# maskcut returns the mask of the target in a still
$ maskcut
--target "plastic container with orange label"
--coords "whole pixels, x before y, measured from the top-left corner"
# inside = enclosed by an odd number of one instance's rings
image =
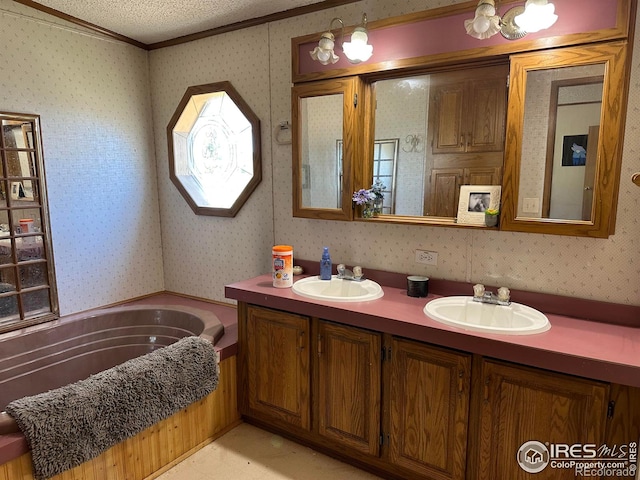
[[[293,247],[288,245],[277,245],[272,248],[272,266],[273,286],[277,288],[287,288],[293,286]]]

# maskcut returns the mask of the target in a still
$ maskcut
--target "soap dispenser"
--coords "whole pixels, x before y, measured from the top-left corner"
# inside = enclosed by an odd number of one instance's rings
[[[332,272],[332,264],[331,259],[329,253],[328,247],[324,247],[323,250],[322,257],[320,263],[320,280],[331,280]]]

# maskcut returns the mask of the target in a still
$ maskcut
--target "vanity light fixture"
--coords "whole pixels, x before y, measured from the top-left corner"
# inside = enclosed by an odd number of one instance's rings
[[[551,27],[558,18],[554,12],[555,6],[547,0],[527,0],[524,6],[516,6],[510,9],[501,17],[496,13],[495,0],[479,0],[473,19],[465,20],[464,24],[467,34],[478,39],[484,39],[489,38],[498,33],[508,40],[515,40],[523,37],[528,33],[533,33]]]
[[[372,56],[373,46],[368,44],[368,36],[366,28],[367,18],[366,13],[362,16],[362,23],[355,28],[351,36],[350,42],[344,42],[344,24],[341,18],[333,18],[330,23],[329,31],[323,33],[318,44],[313,51],[309,52],[313,60],[318,60],[322,65],[334,64],[340,59],[334,52],[335,42],[335,37],[331,30],[334,22],[339,22],[341,26],[341,35],[343,52],[351,63],[359,63],[367,60]]]
[[[366,28],[367,20],[366,13],[363,13],[361,24],[355,28],[351,36],[351,42],[343,42],[343,50],[348,60],[352,63],[359,63],[367,60],[372,57],[373,46],[368,44],[368,36]]]

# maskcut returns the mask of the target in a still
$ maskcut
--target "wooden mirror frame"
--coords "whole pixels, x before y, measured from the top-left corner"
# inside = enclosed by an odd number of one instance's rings
[[[361,80],[355,77],[326,81],[314,82],[295,86],[292,90],[292,145],[293,213],[293,217],[312,218],[330,220],[353,220],[352,187],[354,183],[353,159],[362,157],[360,151],[363,143],[353,138],[355,132],[362,131],[362,126],[364,105]],[[303,127],[300,108],[300,101],[305,98],[321,96],[343,94],[343,157],[342,168],[341,205],[337,208],[321,208],[303,205],[302,186],[305,178],[301,137]]]
[[[505,150],[505,163],[503,183],[503,201],[501,213],[501,230],[605,238],[614,232],[620,176],[627,101],[628,47],[626,42],[613,42],[606,44],[595,44],[513,56],[511,60],[510,91],[508,105]],[[523,217],[518,215],[522,139],[524,132],[524,109],[526,94],[527,72],[572,66],[589,65],[599,63],[605,64],[601,119],[594,187],[594,199],[590,221]]]
[[[515,41],[507,41],[498,34],[481,42],[463,35],[450,42],[441,42],[439,36],[445,30],[451,31],[472,15],[477,5],[477,0],[369,22],[368,23],[369,41],[374,47],[374,55],[370,60],[352,65],[342,57],[335,65],[325,65],[309,60],[309,53],[317,44],[322,32],[292,38],[292,77],[294,90],[319,81],[335,82],[341,79],[364,79],[360,96],[369,104],[371,100],[371,81],[411,75],[420,72],[437,72],[473,65],[479,66],[502,62],[512,55],[527,54],[554,57],[557,49],[575,46],[582,48],[622,44],[632,37],[638,0],[614,0],[611,4],[592,0],[566,0],[556,8],[560,18],[553,27]],[[513,164],[513,154],[519,147],[509,144],[514,131],[506,131],[504,170],[500,230],[600,237],[613,233],[613,224],[602,225],[606,220],[599,205],[598,226],[552,221],[524,222],[515,220],[515,207],[506,205],[519,186],[508,183],[514,178],[514,172],[507,174],[506,167]],[[615,67],[610,70],[615,77],[611,82],[619,87],[620,98],[611,97],[611,104],[607,108],[618,109],[616,123],[607,128],[608,138],[600,137],[604,146],[599,147],[615,163],[607,168],[611,182],[602,190],[607,209],[614,223],[618,189],[621,151],[632,48],[628,46],[615,60]],[[372,158],[375,115],[371,106],[361,116],[360,130],[354,130],[345,123],[344,129],[351,128],[353,158],[361,160],[350,164],[351,178],[345,177],[344,188],[352,191],[371,186],[372,167],[364,159]],[[293,133],[293,217],[351,220],[361,220],[359,213],[342,211],[336,216],[335,210],[300,209],[300,165],[296,144],[299,131],[298,105],[296,101],[292,103]],[[487,228],[483,226],[458,224],[450,217],[382,215],[364,221],[390,223],[430,225],[463,228]],[[516,0],[506,0],[500,4],[500,12],[507,11]],[[504,207],[509,218],[504,222]],[[349,34],[352,29],[348,27],[344,31]],[[345,141],[345,150],[350,147]],[[613,138],[614,144],[607,144]]]
[[[262,180],[261,141],[260,121],[258,117],[230,82],[223,81],[215,83],[188,87],[176,109],[167,127],[168,154],[170,179],[196,215],[228,217],[234,217],[246,202]],[[253,167],[252,177],[234,199],[232,204],[227,208],[212,206],[201,195],[193,186],[198,182],[190,181],[194,176],[181,176],[176,173],[176,163],[178,159],[188,156],[188,147],[174,143],[174,130],[183,122],[181,128],[188,128],[180,133],[185,134],[193,127],[199,116],[204,104],[194,107],[198,103],[192,98],[217,93],[224,93],[229,97],[251,126],[251,133],[252,147],[251,160]],[[185,185],[184,180],[189,180],[189,186]]]

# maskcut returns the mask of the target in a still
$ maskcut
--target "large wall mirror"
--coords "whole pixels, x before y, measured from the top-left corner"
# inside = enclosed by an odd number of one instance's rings
[[[454,222],[457,214],[460,186],[465,185],[501,185],[502,174],[508,67],[504,64],[479,68],[469,68],[375,81],[371,83],[371,117],[375,126],[373,136],[374,154],[368,156],[365,177],[375,180],[376,174],[375,154],[377,143],[381,139],[397,137],[400,141],[396,164],[395,189],[383,194],[394,197],[393,215],[400,217],[416,217],[417,222],[426,217],[437,217],[440,222]]]
[[[567,48],[538,54],[525,54],[512,57],[510,94],[508,112],[503,213],[503,229],[600,237],[605,237],[613,232],[620,170],[626,97],[624,86],[624,63],[626,59],[626,43]]]

